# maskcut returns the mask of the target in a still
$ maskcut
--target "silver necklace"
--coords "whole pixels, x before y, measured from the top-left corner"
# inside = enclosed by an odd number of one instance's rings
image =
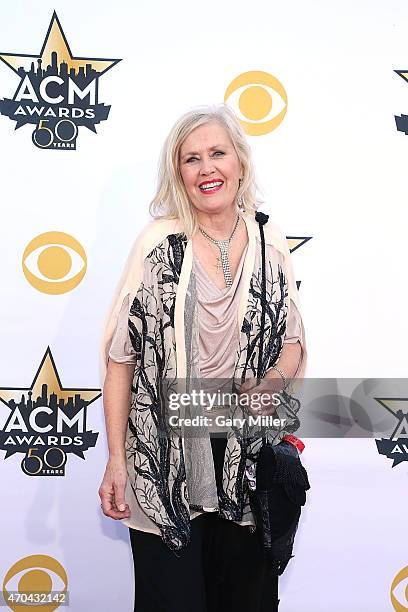
[[[229,238],[225,240],[217,240],[208,235],[201,227],[199,228],[204,237],[208,240],[217,245],[220,250],[220,254],[221,264],[223,272],[226,285],[228,287],[232,286],[232,278],[229,257],[229,250],[228,252],[229,245],[234,236],[241,216],[237,215],[237,219],[232,232]],[[217,273],[219,270],[220,264],[217,262]],[[217,258],[217,259],[219,263],[219,258]]]

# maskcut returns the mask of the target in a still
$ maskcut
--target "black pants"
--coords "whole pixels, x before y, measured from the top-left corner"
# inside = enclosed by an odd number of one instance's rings
[[[158,535],[129,529],[135,570],[135,612],[277,612],[278,583],[277,578],[268,574],[268,569],[264,562],[262,550],[255,535],[250,533],[249,528],[221,518],[217,512],[201,514],[191,521],[191,540],[188,546],[178,553],[178,557],[166,546]],[[226,444],[226,438],[211,437],[217,485],[221,482],[223,461]]]

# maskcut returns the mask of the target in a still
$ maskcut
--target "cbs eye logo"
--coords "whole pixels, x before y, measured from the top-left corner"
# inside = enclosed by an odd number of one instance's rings
[[[245,131],[249,135],[257,136],[266,134],[277,128],[285,117],[288,102],[286,92],[281,82],[271,74],[261,71],[249,71],[239,75],[228,85],[224,97],[224,102],[230,101],[234,107],[238,107],[244,118],[238,117]]]
[[[29,283],[39,291],[48,294],[62,294],[73,290],[82,280],[86,272],[87,260],[84,248],[75,238],[62,232],[53,231],[42,234],[33,239],[26,247],[22,259],[22,265],[24,274]]]
[[[408,566],[405,566],[401,571],[397,573],[391,585],[390,594],[392,604],[395,612],[408,612]]]
[[[67,605],[68,601],[67,593],[68,581],[66,572],[62,565],[54,558],[47,555],[31,555],[18,560],[7,572],[3,581],[3,597],[6,605],[15,612],[19,612],[31,608],[39,609],[43,612],[51,612],[62,605]]]

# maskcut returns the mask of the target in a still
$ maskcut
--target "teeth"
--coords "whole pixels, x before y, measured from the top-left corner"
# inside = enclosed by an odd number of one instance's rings
[[[223,184],[222,182],[218,181],[219,182],[207,183],[207,184],[200,187],[201,190],[208,190],[221,185]]]

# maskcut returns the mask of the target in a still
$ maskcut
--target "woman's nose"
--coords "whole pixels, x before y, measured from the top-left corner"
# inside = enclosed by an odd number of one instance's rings
[[[200,172],[201,174],[205,175],[209,174],[214,171],[214,167],[213,160],[209,157],[202,157],[201,161]]]

